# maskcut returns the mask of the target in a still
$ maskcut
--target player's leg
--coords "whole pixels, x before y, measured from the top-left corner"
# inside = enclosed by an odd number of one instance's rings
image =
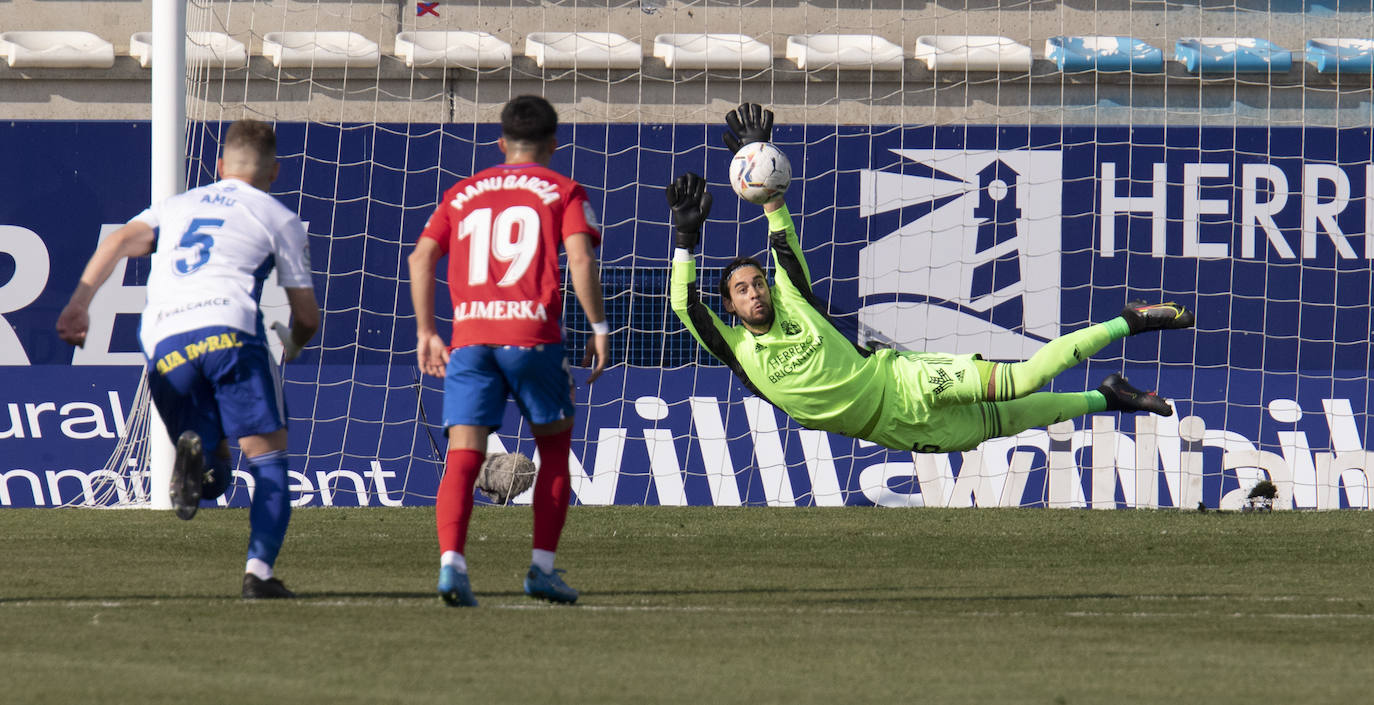
[[[202,491],[202,500],[211,501],[219,499],[232,483],[232,460],[227,439],[223,439],[211,450],[206,449],[205,453],[207,464]]]
[[[1187,328],[1193,325],[1194,315],[1182,306],[1172,303],[1146,305],[1141,302],[1133,302],[1125,308],[1120,316],[1070,333],[1050,341],[1027,361],[1010,363],[995,363],[980,361],[980,377],[983,382],[986,400],[1001,401],[1019,398],[1038,390],[1060,373],[1078,364],[1112,342],[1136,334],[1155,330]]]
[[[569,461],[573,415],[572,382],[562,344],[549,344],[530,349],[503,349],[497,353],[517,403],[525,417],[530,420],[540,458],[540,465],[533,489],[532,508],[534,516],[532,558],[524,583],[526,594],[556,602],[571,603],[576,601],[579,593],[564,582],[554,565],[557,548],[565,523],[571,495]]]
[[[491,430],[490,426],[458,424],[447,427],[449,443],[446,454],[444,473],[436,495],[436,529],[440,551],[440,575],[437,589],[444,602],[450,606],[477,606],[477,602],[471,590],[465,553],[465,546],[474,503],[474,486],[485,457],[485,447]]]
[[[440,572],[438,591],[445,603],[451,606],[476,606],[477,602],[471,590],[465,553],[465,545],[473,508],[474,486],[484,460],[489,433],[500,426],[509,389],[494,358],[494,348],[482,345],[460,347],[452,351],[446,373],[443,420],[448,438],[444,472],[436,496],[436,530],[440,552]]]
[[[242,332],[234,332],[234,345],[221,345],[220,349],[204,353],[203,373],[214,382],[216,400],[225,434],[237,439],[255,483],[250,508],[250,530],[241,595],[246,599],[295,597],[274,574],[275,562],[283,544],[292,512],[289,494],[286,411],[280,372],[264,339]]]
[[[208,337],[216,337],[228,329],[216,327],[193,331],[169,337],[158,343],[148,366],[149,389],[153,404],[175,444],[176,450],[170,486],[170,498],[178,517],[187,520],[194,517],[202,499],[215,499],[218,482],[207,480],[207,469],[218,466],[205,452],[220,445],[224,439],[220,414],[213,383],[204,370],[205,356],[192,354],[189,350],[198,350],[197,345]]]
[[[987,437],[1011,436],[1025,430],[1049,425],[1088,414],[1104,411],[1119,411],[1128,413],[1148,412],[1163,416],[1172,416],[1172,406],[1152,392],[1144,392],[1133,387],[1120,374],[1111,374],[1097,390],[1072,393],[1057,393],[1039,392],[1018,399],[982,403],[987,425]]]
[[[968,450],[991,438],[1010,437],[1029,429],[1048,426],[1066,420],[1102,411],[1149,412],[1164,416],[1172,415],[1172,407],[1154,394],[1132,388],[1121,375],[1113,374],[1097,390],[1069,393],[1037,392],[1018,399],[995,402],[985,402],[942,409],[938,426],[923,434],[922,444],[933,442],[923,450],[956,451]]]
[[[290,598],[295,596],[274,574],[275,563],[285,538],[291,514],[288,478],[287,432],[284,427],[272,432],[240,437],[239,443],[254,478],[254,489],[250,511],[250,532],[242,593],[244,599],[279,598]]]

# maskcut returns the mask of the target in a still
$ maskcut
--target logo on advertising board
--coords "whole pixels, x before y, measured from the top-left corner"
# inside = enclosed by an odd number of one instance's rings
[[[982,151],[945,149],[891,150],[903,158],[902,171],[920,171],[916,174],[864,169],[860,174],[860,216],[868,217],[901,209],[902,225],[864,248],[859,255],[860,334],[907,349],[962,353],[997,351],[999,355],[1027,357],[1058,334],[1063,156],[1059,150]]]

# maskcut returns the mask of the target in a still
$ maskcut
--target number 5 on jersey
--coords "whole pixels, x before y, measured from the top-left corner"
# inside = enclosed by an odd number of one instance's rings
[[[468,240],[470,245],[468,263],[468,284],[474,286],[488,283],[491,259],[511,263],[496,285],[507,286],[518,283],[534,259],[539,246],[540,222],[538,212],[529,206],[518,205],[503,209],[493,218],[492,208],[478,209],[466,216],[459,225],[458,238]]]
[[[210,251],[214,244],[214,238],[203,230],[220,228],[224,223],[224,219],[197,218],[192,220],[186,232],[181,236],[176,248],[178,253],[173,262],[174,269],[178,275],[189,275],[203,266],[210,258]]]

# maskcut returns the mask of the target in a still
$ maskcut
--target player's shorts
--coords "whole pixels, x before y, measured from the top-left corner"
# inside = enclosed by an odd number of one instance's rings
[[[443,422],[445,427],[457,425],[488,426],[494,431],[501,426],[508,398],[513,398],[522,415],[533,424],[549,424],[573,416],[572,381],[562,342],[529,347],[475,345],[459,347],[451,351],[446,371]]]
[[[272,359],[267,344],[261,337],[225,326],[213,326],[171,336],[157,343],[154,355],[148,362],[148,378],[152,400],[173,440],[184,431],[193,430],[199,434],[206,449],[211,450],[224,438],[234,439],[273,432],[285,427],[287,417],[279,369]]]
[[[982,356],[974,354],[954,355],[938,353],[901,352],[892,362],[895,387],[885,395],[883,412],[872,430],[859,436],[890,448],[920,452],[949,452],[971,449],[987,437],[982,401],[986,394],[977,368]]]

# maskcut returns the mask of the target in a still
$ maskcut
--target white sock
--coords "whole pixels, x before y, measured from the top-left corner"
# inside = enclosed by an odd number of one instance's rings
[[[468,570],[464,555],[454,551],[446,551],[441,556],[441,567],[453,566],[459,573],[467,574]]]
[[[532,549],[532,565],[536,567],[543,573],[552,573],[554,568],[555,552],[541,549]]]
[[[253,558],[247,561],[246,568],[246,572],[253,574],[262,580],[267,580],[273,577],[273,568],[261,559]]]

